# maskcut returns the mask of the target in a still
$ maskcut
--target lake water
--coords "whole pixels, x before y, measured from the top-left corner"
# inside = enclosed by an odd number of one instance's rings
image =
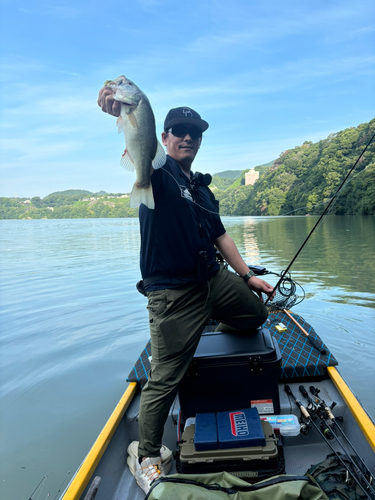
[[[0,221],[1,237],[1,315],[0,358],[1,365],[0,418],[1,453],[0,496],[3,500],[28,499],[43,477],[47,476],[32,499],[54,499],[80,464],[126,388],[126,376],[149,338],[145,299],[136,291],[135,284],[139,279],[139,228],[137,219],[87,219],[83,220],[50,220]],[[322,222],[292,268],[292,275],[306,290],[306,300],[292,309],[311,323],[339,361],[339,370],[374,419],[375,415],[374,383],[375,334],[375,218],[368,216],[328,216]],[[317,219],[313,217],[240,217],[234,218],[224,217],[223,222],[247,262],[262,265],[275,272],[285,269]],[[267,277],[275,285],[276,279]]]

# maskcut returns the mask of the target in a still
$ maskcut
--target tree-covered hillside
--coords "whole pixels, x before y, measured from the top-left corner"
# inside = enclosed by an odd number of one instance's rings
[[[215,190],[215,195],[220,201],[222,215],[245,215],[320,214],[341,183],[372,136],[375,132],[375,118],[369,122],[331,135],[327,139],[314,143],[306,141],[302,146],[283,152],[266,173],[265,172],[253,186],[242,186],[239,182],[235,189],[231,188],[221,192]],[[350,180],[336,200],[330,213],[339,214],[375,214],[375,142],[373,142],[360,160]]]
[[[249,170],[239,171],[227,171],[214,175],[210,186],[220,203],[220,214],[225,215],[285,215],[320,214],[343,180],[375,132],[375,118],[369,122],[331,135],[326,139],[315,143],[307,141],[300,146],[283,152],[275,162],[254,167],[260,174],[258,181],[253,185],[245,186],[245,173]],[[129,208],[129,195],[120,194],[108,194],[102,191],[96,194],[83,190],[69,190],[53,193],[42,199],[36,196],[32,198],[0,198],[0,219],[85,218],[136,217],[139,210]],[[334,214],[375,214],[375,140],[360,160],[349,181],[335,201],[330,210]]]
[[[34,197],[30,199],[8,198],[0,198],[0,219],[43,219],[90,218],[106,218],[135,217],[139,214],[137,209],[130,208],[129,203],[129,195],[113,194],[103,194],[103,192],[95,194],[86,191],[80,190],[74,193],[69,190],[51,194],[44,198]]]

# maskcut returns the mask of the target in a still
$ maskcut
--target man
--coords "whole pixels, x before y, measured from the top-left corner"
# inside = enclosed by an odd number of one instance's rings
[[[147,493],[152,481],[164,473],[163,466],[166,457],[160,456],[163,428],[180,382],[192,360],[207,319],[215,319],[220,321],[217,331],[245,330],[253,331],[267,320],[267,310],[261,299],[262,292],[273,298],[274,290],[270,285],[253,274],[241,257],[232,239],[226,232],[220,219],[218,203],[207,186],[206,176],[192,172],[191,167],[202,142],[202,134],[209,126],[196,111],[186,106],[170,110],[165,120],[162,141],[167,151],[167,161],[163,168],[153,171],[151,178],[156,209],[150,210],[144,205],[140,206],[139,213],[141,236],[141,249],[140,264],[144,287],[148,300],[152,360],[149,380],[142,391],[139,418],[139,436],[138,459],[134,464],[128,462],[139,486]],[[121,103],[114,101],[111,89],[103,88],[99,94],[98,105],[106,112],[118,117]],[[217,264],[215,247],[238,275],[227,270]],[[128,450],[130,454],[135,453],[133,443]]]

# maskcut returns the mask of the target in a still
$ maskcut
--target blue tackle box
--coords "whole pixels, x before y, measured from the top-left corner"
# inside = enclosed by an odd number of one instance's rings
[[[265,446],[266,442],[260,418],[256,408],[249,408],[239,410],[215,413],[209,413],[197,414],[195,420],[195,429],[194,444],[197,451],[213,450],[218,449],[247,448],[261,446]]]

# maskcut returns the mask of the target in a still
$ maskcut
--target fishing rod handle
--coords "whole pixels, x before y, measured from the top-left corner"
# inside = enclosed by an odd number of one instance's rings
[[[307,392],[303,385],[301,385],[300,384],[299,389],[303,396],[307,398],[308,400],[309,398],[308,394]]]
[[[284,387],[284,389],[288,395],[290,395],[294,400],[295,398],[291,390],[289,385],[285,384]]]
[[[310,386],[309,389],[312,395],[318,397],[318,395],[320,391],[319,389],[313,386]]]
[[[284,388],[288,395],[290,395],[294,400],[297,406],[300,410],[303,415],[308,419],[310,418],[310,414],[308,411],[296,397],[295,397],[290,388],[289,385],[284,385]]]
[[[324,408],[327,413],[328,416],[330,420],[334,422],[335,420],[335,418],[331,410],[328,406],[325,406]]]
[[[309,342],[311,343],[313,347],[319,351],[322,355],[326,355],[327,353],[326,349],[325,349],[320,345],[318,343],[309,333],[308,338]]]
[[[299,409],[300,408],[302,414],[308,419],[310,418],[310,414],[306,408],[300,403]]]

